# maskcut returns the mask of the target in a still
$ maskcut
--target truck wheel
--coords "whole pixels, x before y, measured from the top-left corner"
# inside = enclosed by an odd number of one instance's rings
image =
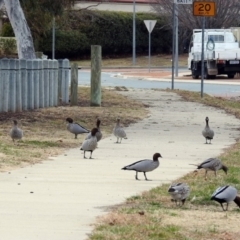
[[[198,79],[200,77],[198,76],[200,75],[196,74],[196,70],[193,69],[193,65],[191,69],[192,75],[193,80],[194,79]]]
[[[204,75],[204,79],[209,79],[210,77],[210,75],[208,74],[206,69],[205,68]]]
[[[199,77],[199,75],[196,75],[192,74],[192,78],[194,79],[198,79]]]
[[[236,74],[228,74],[228,78],[231,79],[233,79],[235,75]]]

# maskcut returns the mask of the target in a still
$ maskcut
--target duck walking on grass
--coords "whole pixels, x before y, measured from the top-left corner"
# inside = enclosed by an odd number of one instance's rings
[[[197,170],[202,168],[205,169],[205,179],[207,179],[207,172],[210,171],[214,171],[216,178],[217,176],[217,171],[219,170],[223,170],[227,175],[228,168],[223,164],[222,163],[219,159],[215,158],[210,158],[206,160],[201,163],[201,164],[195,166],[197,166]],[[190,165],[194,165],[196,164],[192,164]]]
[[[126,134],[124,130],[120,125],[120,118],[117,118],[117,121],[115,126],[113,130],[114,137],[115,135],[117,138],[116,144],[117,143],[121,143],[122,139],[122,138],[127,139],[127,138]],[[119,138],[121,140],[118,142]]]
[[[209,119],[207,116],[205,120],[206,121],[206,125],[202,132],[202,134],[205,138],[206,140],[206,144],[208,144],[208,140],[210,141],[209,144],[211,144],[211,140],[212,140],[214,136],[214,132],[211,128],[210,130],[209,123],[208,124],[209,120]]]
[[[186,199],[189,195],[190,191],[188,185],[184,183],[175,183],[171,184],[168,190],[168,192],[171,196],[173,201],[178,205],[178,202],[182,202],[182,207],[184,204]]]
[[[18,129],[18,125],[17,120],[13,120],[13,125],[12,129],[11,129],[9,134],[15,144],[15,140],[19,140],[22,139],[23,135],[23,131],[19,128]]]
[[[89,133],[89,130],[88,130],[79,124],[78,123],[74,123],[73,120],[73,119],[68,117],[67,119],[66,117],[67,126],[67,130],[75,135],[75,139],[77,139],[77,136],[78,134]]]
[[[217,201],[221,206],[224,212],[228,210],[228,206],[231,201],[234,201],[240,208],[240,197],[237,196],[237,192],[236,188],[235,188],[231,186],[224,186],[217,188],[214,192],[211,197],[211,200]],[[224,209],[223,203],[226,203],[226,208]]]
[[[145,177],[145,180],[148,180],[146,176],[146,172],[148,172],[152,171],[158,167],[160,163],[159,162],[158,158],[162,157],[160,153],[155,153],[153,156],[153,160],[146,159],[138,161],[122,168],[122,170],[131,170],[136,171],[135,179],[138,180],[138,172],[143,172]]]
[[[96,123],[96,127],[98,130],[97,134],[96,132],[96,136],[98,143],[102,138],[102,133],[100,129],[100,126],[101,122],[99,118],[98,117]],[[91,138],[91,132],[86,136],[85,140],[86,140]]]
[[[92,152],[96,149],[97,145],[97,141],[96,134],[98,131],[98,129],[97,128],[93,128],[91,131],[91,138],[89,139],[84,140],[84,143],[83,141],[81,148],[79,149],[84,151],[84,158],[86,158],[85,153],[87,151],[91,152],[90,153],[90,155],[89,159],[92,159]]]

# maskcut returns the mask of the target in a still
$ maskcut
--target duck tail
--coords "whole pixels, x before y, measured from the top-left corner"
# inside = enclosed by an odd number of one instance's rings
[[[240,206],[240,197],[236,196],[236,199],[235,197],[234,201],[238,206],[239,208]]]
[[[129,139],[126,137],[124,137],[124,139]]]
[[[124,167],[120,170],[128,170],[127,167]]]
[[[83,150],[81,147],[80,150]]]

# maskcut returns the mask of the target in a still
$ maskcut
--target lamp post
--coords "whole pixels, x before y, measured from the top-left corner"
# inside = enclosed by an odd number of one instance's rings
[[[132,49],[133,47],[132,52],[132,64],[135,65],[136,61],[136,25],[135,16],[136,8],[136,4],[135,0],[133,0],[133,30]]]

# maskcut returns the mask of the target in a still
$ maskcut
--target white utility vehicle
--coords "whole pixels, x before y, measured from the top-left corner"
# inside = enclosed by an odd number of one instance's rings
[[[218,75],[224,74],[228,76],[228,78],[234,78],[235,74],[240,72],[240,51],[239,44],[236,39],[231,29],[205,29],[204,34],[204,78],[207,79],[211,78],[214,79]],[[201,63],[202,41],[202,29],[194,29],[192,38],[190,44],[189,48],[188,65],[188,69],[191,70],[193,79],[198,79],[201,74]]]

